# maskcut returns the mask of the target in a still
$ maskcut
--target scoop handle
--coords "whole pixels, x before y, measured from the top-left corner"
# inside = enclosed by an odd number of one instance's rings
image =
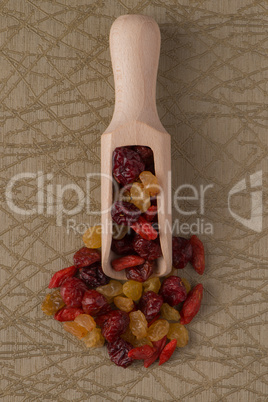
[[[161,41],[160,30],[158,24],[150,17],[142,15],[124,15],[117,18],[111,27],[110,36],[110,47],[115,86],[115,107],[113,117],[108,131],[112,131],[118,126],[133,120],[141,121],[146,123],[161,131],[165,131],[158,116],[155,99],[156,91],[156,83]]]

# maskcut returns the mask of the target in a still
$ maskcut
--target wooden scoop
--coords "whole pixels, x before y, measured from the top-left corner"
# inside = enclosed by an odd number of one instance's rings
[[[102,263],[103,271],[110,277],[121,280],[126,279],[125,271],[115,272],[111,265],[112,260],[119,257],[111,251],[112,233],[112,227],[111,208],[113,201],[112,168],[112,158],[113,152],[117,147],[139,145],[150,147],[154,153],[155,173],[162,190],[158,196],[158,208],[159,236],[163,256],[157,260],[154,276],[161,276],[166,275],[172,270],[172,240],[171,193],[171,153],[170,136],[161,124],[157,111],[155,100],[156,82],[161,39],[158,25],[151,17],[140,15],[123,15],[116,19],[111,28],[110,35],[110,47],[115,86],[115,108],[111,123],[101,137],[101,174],[102,242]]]

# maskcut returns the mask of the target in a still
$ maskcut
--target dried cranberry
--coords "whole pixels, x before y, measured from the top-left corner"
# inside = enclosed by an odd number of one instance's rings
[[[175,276],[171,276],[163,280],[159,293],[160,294],[161,294],[164,300],[164,302],[167,302],[170,306],[174,306],[185,300],[187,296],[187,293],[184,285],[180,277]]]
[[[140,282],[144,282],[151,276],[153,272],[154,264],[152,261],[145,261],[145,263],[139,266],[130,268],[126,270],[126,276],[128,280],[134,280]]]
[[[107,312],[111,310],[111,308],[106,299],[104,296],[95,290],[87,290],[84,294],[84,296],[82,302],[82,307],[85,313],[93,316]]]
[[[118,240],[114,239],[112,241],[111,248],[115,253],[120,255],[129,254],[133,253],[132,236],[130,235],[125,235],[123,239]]]
[[[172,237],[172,254],[173,264],[174,268],[179,269],[180,269],[184,268],[191,259],[192,255],[192,246],[189,240],[186,239],[181,237]]]
[[[91,249],[86,247],[83,247],[75,253],[73,258],[74,262],[74,265],[78,268],[82,268],[86,266],[88,266],[96,262],[101,260],[101,255],[99,251],[95,249]]]
[[[99,262],[96,263],[91,265],[91,266],[80,269],[79,274],[80,279],[83,280],[90,289],[96,288],[96,287],[105,285],[109,283],[109,277],[105,275]]]
[[[111,310],[113,311],[109,311],[109,312],[98,315],[95,319],[96,324],[100,327],[102,328],[105,322],[109,317],[113,316],[114,312],[118,310]]]
[[[81,280],[77,278],[73,277],[71,278],[67,278],[63,283],[61,286],[60,291],[61,296],[64,302],[67,306],[73,307],[77,307],[77,308],[81,307],[82,301],[84,294],[88,289],[85,283]]]
[[[144,263],[145,261],[142,257],[135,255],[128,255],[114,260],[111,262],[112,266],[115,271],[119,271],[136,266],[138,266]]]
[[[134,150],[139,154],[145,163],[152,160],[154,156],[151,148],[147,146],[134,146]]]
[[[131,226],[132,225],[138,220],[141,214],[141,211],[134,204],[124,201],[118,201],[113,204],[113,206],[111,212],[112,218],[115,223],[119,225]]]
[[[130,321],[129,317],[127,313],[122,311],[116,310],[117,311],[113,311],[105,321],[103,325],[102,332],[103,336],[105,337],[108,342],[113,342],[122,334],[127,330]]]
[[[131,344],[124,340],[120,338],[118,338],[115,342],[109,343],[108,343],[107,347],[108,351],[111,361],[115,363],[118,366],[125,368],[131,365],[133,361],[132,357],[128,357],[128,353],[133,347]]]
[[[159,239],[154,240],[147,240],[138,235],[136,235],[133,241],[133,247],[134,249],[141,257],[151,261],[156,259],[162,256],[162,253],[160,244]]]
[[[152,291],[149,291],[144,294],[140,300],[139,304],[139,308],[143,313],[148,321],[152,320],[155,316],[159,314],[161,307],[163,303],[163,297],[160,295]]]
[[[54,315],[54,319],[55,319],[61,322],[68,321],[74,321],[75,318],[79,315],[84,313],[84,311],[80,308],[71,307],[67,306],[69,307],[64,307],[60,310]]]
[[[192,249],[191,264],[192,264],[196,272],[201,275],[204,273],[205,265],[205,257],[204,248],[203,244],[200,239],[198,239],[196,235],[193,235],[190,240],[190,245],[191,243]]]
[[[142,159],[140,155],[135,151],[130,148],[126,147],[119,147],[114,150],[113,155],[113,175],[116,181],[124,186],[133,182],[138,177],[141,172],[145,170],[145,164]]]

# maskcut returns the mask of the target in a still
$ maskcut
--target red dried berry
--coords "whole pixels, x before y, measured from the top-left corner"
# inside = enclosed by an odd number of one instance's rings
[[[184,268],[191,259],[192,255],[192,246],[189,240],[186,239],[181,237],[172,237],[172,254],[173,264],[174,268],[179,269],[180,269]]]
[[[96,249],[92,249],[85,247],[83,247],[75,253],[73,258],[74,262],[74,265],[78,268],[82,268],[90,265],[101,260],[101,256],[100,252]]]
[[[105,313],[111,310],[111,308],[107,301],[105,297],[97,291],[95,290],[87,290],[84,294],[84,296],[82,302],[82,307],[85,313],[91,315],[96,316],[96,315]]]
[[[204,248],[203,244],[200,239],[198,239],[196,235],[193,235],[190,239],[190,243],[192,247],[192,252],[191,263],[193,266],[196,272],[201,275],[204,273],[205,265],[205,257]]]
[[[153,240],[147,240],[138,235],[136,235],[133,241],[133,247],[136,253],[140,255],[141,257],[151,261],[156,259],[162,256],[161,246],[160,245],[159,239]]]
[[[105,321],[102,328],[102,334],[106,339],[109,342],[113,342],[121,335],[127,330],[130,321],[129,316],[127,313],[122,311],[116,310],[117,311],[113,311]]]
[[[149,358],[144,360],[144,367],[147,368],[157,360],[165,346],[167,337],[165,335],[161,340],[153,342],[154,350],[155,350],[153,355]]]
[[[67,278],[72,277],[74,276],[77,270],[78,269],[74,266],[70,266],[70,267],[65,268],[58,271],[53,275],[48,286],[48,288],[56,288],[61,286],[61,285]]]
[[[159,313],[158,315],[156,315],[153,319],[148,322],[148,328],[156,321],[161,318],[159,317],[161,316]]]
[[[146,212],[142,214],[143,217],[149,222],[155,221],[154,220],[154,219],[157,215],[157,205],[151,205]]]
[[[135,151],[128,147],[119,147],[114,150],[113,155],[113,175],[116,181],[124,186],[133,182],[138,177],[141,172],[145,170],[145,164],[139,154]]]
[[[132,241],[133,237],[131,235],[127,235],[122,239],[118,240],[114,239],[112,239],[111,249],[117,254],[122,255],[126,254],[133,253],[133,248]]]
[[[124,340],[120,338],[118,338],[115,342],[111,343],[108,343],[107,347],[108,351],[111,361],[115,363],[118,366],[125,368],[131,365],[133,361],[133,359],[129,357],[128,358],[128,353],[133,347],[131,344]]]
[[[163,280],[159,293],[160,294],[161,294],[164,300],[164,302],[168,303],[170,306],[174,306],[182,302],[186,299],[187,295],[186,289],[180,277],[175,276],[171,276]]]
[[[154,228],[151,223],[147,222],[141,215],[138,220],[134,223],[131,226],[132,229],[144,239],[149,240],[154,240],[157,238],[158,234],[156,230]]]
[[[112,266],[115,271],[120,271],[131,267],[140,265],[144,263],[145,261],[144,259],[139,256],[133,255],[128,255],[114,260],[111,262]]]
[[[189,293],[183,305],[182,309],[180,313],[181,317],[180,322],[183,325],[189,324],[198,312],[200,308],[203,295],[203,285],[201,284],[197,284]]]
[[[64,302],[67,306],[74,307],[81,307],[82,303],[82,300],[85,292],[88,289],[85,283],[81,280],[77,278],[73,277],[71,278],[67,278],[61,286],[60,291],[61,296]]]
[[[134,146],[134,150],[140,155],[143,161],[147,164],[151,164],[151,161],[152,163],[154,157],[153,152],[151,148],[146,146]]]
[[[110,278],[104,274],[100,263],[98,262],[94,264],[93,264],[88,267],[83,267],[85,268],[80,269],[79,274],[80,279],[91,289],[108,284],[110,280]]]
[[[105,322],[109,317],[113,316],[114,312],[119,310],[111,310],[113,311],[109,311],[109,312],[98,315],[95,319],[96,324],[100,327],[102,328]]]
[[[154,353],[155,352],[154,348],[149,345],[142,345],[144,346],[137,347],[129,351],[128,354],[129,357],[135,360],[144,360],[150,358]]]
[[[60,310],[54,315],[54,319],[55,319],[61,322],[68,321],[74,321],[74,320],[78,315],[83,314],[84,314],[84,312],[81,308],[77,308],[71,307],[67,306],[69,307],[64,307]]]
[[[126,276],[128,280],[134,280],[140,282],[144,282],[151,276],[153,272],[154,264],[152,261],[145,261],[145,263],[139,266],[130,268],[126,271]]]
[[[163,297],[152,291],[147,291],[141,298],[139,302],[139,308],[145,316],[146,320],[148,321],[152,320],[155,316],[159,314],[161,307],[163,303]]]
[[[111,211],[112,218],[115,223],[119,225],[131,226],[132,225],[138,220],[141,214],[141,213],[140,209],[135,206],[134,204],[124,201],[118,201],[113,204]]]
[[[174,352],[176,348],[177,344],[177,339],[173,339],[165,346],[160,355],[159,361],[159,365],[161,365],[170,359],[170,358]]]

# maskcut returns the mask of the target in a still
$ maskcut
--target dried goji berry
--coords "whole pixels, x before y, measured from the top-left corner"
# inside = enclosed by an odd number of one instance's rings
[[[147,368],[157,360],[165,346],[167,337],[165,335],[161,340],[154,342],[153,341],[154,350],[155,350],[153,355],[149,358],[144,360],[144,367]]]
[[[60,287],[64,280],[75,275],[77,269],[75,266],[72,266],[65,268],[58,271],[53,275],[48,286],[49,289],[53,288]]]
[[[148,345],[142,345],[144,346],[137,347],[133,349],[128,352],[128,356],[135,360],[144,360],[150,358],[153,354],[155,350],[154,349],[154,348]]]
[[[74,321],[74,320],[78,315],[83,314],[84,314],[84,311],[80,308],[71,307],[67,306],[69,307],[64,307],[60,310],[54,315],[54,319],[55,319],[61,322],[68,321]]]
[[[190,243],[192,247],[192,256],[190,261],[193,267],[197,273],[201,275],[204,273],[205,267],[205,256],[203,243],[201,241],[196,235],[193,235],[190,239]]]
[[[183,304],[182,310],[180,312],[181,317],[180,322],[182,325],[189,324],[198,312],[200,308],[203,295],[203,285],[201,284],[197,284],[188,294],[187,298]]]
[[[92,249],[85,247],[83,247],[75,253],[73,257],[74,263],[74,265],[78,268],[82,268],[90,265],[101,260],[101,256],[100,252],[96,249]]]
[[[164,348],[161,353],[159,359],[159,365],[161,365],[170,359],[170,358],[174,352],[176,348],[177,342],[177,341],[178,340],[174,339],[168,343]]]
[[[131,267],[140,265],[144,263],[145,262],[144,258],[141,257],[136,255],[128,255],[114,260],[111,262],[112,266],[115,271],[120,271]]]
[[[149,240],[154,240],[157,238],[158,234],[156,230],[154,228],[151,223],[146,221],[141,215],[138,220],[134,223],[131,226],[132,229],[144,239]]]
[[[172,261],[174,268],[179,269],[180,269],[184,268],[191,259],[192,255],[192,246],[189,240],[186,239],[181,237],[174,237],[173,235],[172,240]]]

